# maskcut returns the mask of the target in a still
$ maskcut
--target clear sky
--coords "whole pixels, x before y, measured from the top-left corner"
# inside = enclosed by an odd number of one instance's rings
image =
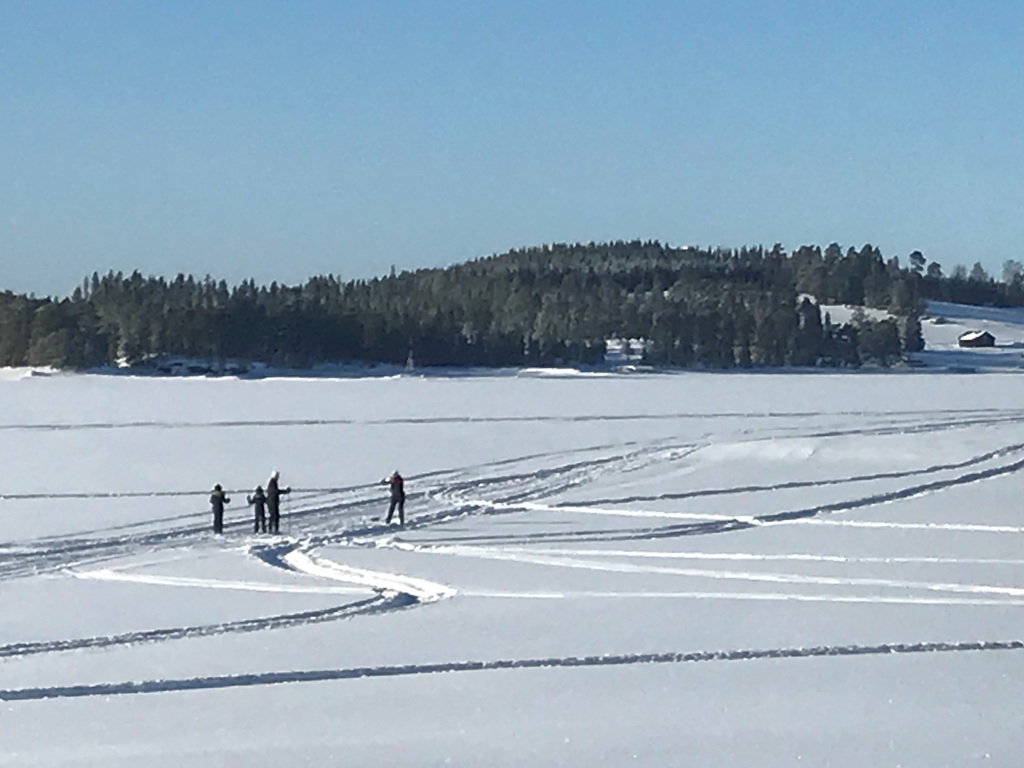
[[[946,267],[980,261],[997,276],[1004,259],[1024,257],[1024,3],[944,0],[587,2],[451,0],[307,1],[1,0],[0,10],[0,288],[65,296],[87,273],[112,269],[170,276],[180,272],[293,283],[317,273],[363,278],[398,269],[441,265],[539,243],[642,238],[683,245],[874,243],[889,257],[919,249]]]

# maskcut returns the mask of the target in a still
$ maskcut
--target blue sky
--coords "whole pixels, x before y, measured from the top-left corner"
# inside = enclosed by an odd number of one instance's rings
[[[1024,257],[1023,138],[1024,4],[997,2],[729,2],[565,2],[405,1],[357,2],[204,2],[3,0],[0,11],[0,288],[64,296],[89,272],[115,270],[298,282],[315,273],[364,278],[402,268],[444,265],[513,248],[552,242],[652,238],[679,245],[876,243],[887,257],[918,249],[947,267],[979,261],[997,275],[1004,259]]]

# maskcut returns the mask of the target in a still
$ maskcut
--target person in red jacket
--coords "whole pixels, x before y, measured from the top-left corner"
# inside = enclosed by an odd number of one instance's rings
[[[390,524],[394,512],[397,506],[399,514],[399,524],[404,527],[404,504],[405,500],[404,485],[404,481],[398,470],[395,470],[393,474],[381,480],[381,484],[388,484],[390,487],[390,505],[386,520],[386,524]]]

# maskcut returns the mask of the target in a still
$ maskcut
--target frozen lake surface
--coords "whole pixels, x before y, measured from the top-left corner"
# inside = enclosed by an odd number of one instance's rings
[[[258,381],[61,376],[0,382],[0,765],[178,766],[184,758],[201,765],[860,766],[1020,765],[1024,727],[1024,377],[1011,374],[681,374],[665,375],[515,375]],[[245,494],[277,468],[288,486],[281,536],[254,536]],[[397,468],[407,477],[406,528],[383,525],[388,490],[377,481]],[[215,482],[230,490],[225,536],[211,533],[208,492]]]

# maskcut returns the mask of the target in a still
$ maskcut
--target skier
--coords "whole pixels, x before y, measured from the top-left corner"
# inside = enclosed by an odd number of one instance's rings
[[[255,490],[252,496],[247,497],[247,504],[254,506],[255,519],[254,520],[254,533],[266,533],[267,529],[265,511],[267,501],[267,497],[263,491],[262,486],[258,485]]]
[[[404,527],[404,504],[405,500],[404,481],[398,470],[395,470],[392,475],[381,480],[381,484],[388,484],[390,487],[390,505],[386,520],[386,525],[390,525],[393,514],[397,506],[399,513],[399,524]]]
[[[269,531],[274,534],[279,533],[280,513],[280,496],[291,492],[290,487],[281,489],[279,486],[279,472],[275,469],[268,483],[266,494],[267,504],[269,512]]]
[[[211,494],[210,499],[213,515],[213,531],[218,534],[223,533],[223,527],[224,505],[231,502],[223,490],[220,484],[215,484]]]

